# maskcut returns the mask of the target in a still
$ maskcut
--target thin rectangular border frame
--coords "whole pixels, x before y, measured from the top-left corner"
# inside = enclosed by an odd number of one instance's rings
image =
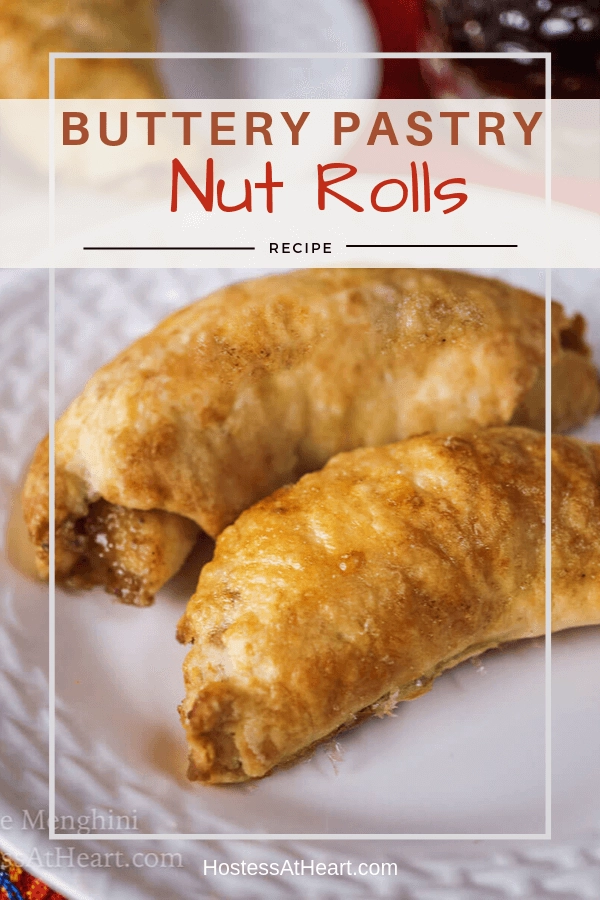
[[[507,834],[432,833],[418,834],[305,834],[301,833],[257,834],[204,833],[126,834],[115,832],[100,834],[57,834],[55,828],[56,804],[56,630],[55,573],[55,326],[56,267],[52,264],[49,268],[49,622],[49,800],[48,835],[50,840],[217,840],[276,841],[291,840],[404,840],[551,840],[552,761],[551,750],[551,598],[551,360],[551,268],[545,268],[545,528],[545,763],[545,828],[543,833]],[[49,262],[55,262],[55,212],[56,190],[55,145],[55,65],[57,59],[396,59],[480,59],[537,58],[545,61],[545,202],[547,221],[551,223],[551,53],[510,52],[506,53],[453,53],[431,52],[383,53],[302,53],[220,52],[90,53],[49,52]]]

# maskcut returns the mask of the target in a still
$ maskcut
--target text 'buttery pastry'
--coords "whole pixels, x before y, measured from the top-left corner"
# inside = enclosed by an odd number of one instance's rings
[[[0,0],[0,99],[48,99],[49,52],[155,52],[157,26],[154,0]],[[164,94],[154,63],[151,59],[61,59],[56,61],[55,97],[60,98],[96,98],[100,99],[161,98]]]
[[[274,767],[303,755],[316,743],[370,715],[425,692],[438,674],[467,658],[502,643],[545,632],[545,494],[544,435],[514,426],[459,435],[418,437],[386,447],[359,450],[334,457],[321,472],[308,475],[244,512],[218,539],[214,559],[203,568],[196,591],[179,626],[179,639],[194,644],[184,663],[186,698],[180,709],[190,748],[189,777],[211,783],[235,782],[265,775]],[[552,454],[553,629],[600,623],[600,447],[564,437],[554,437]]]
[[[513,422],[544,428],[544,300],[496,280],[450,271],[395,269],[320,269],[273,276],[229,286],[177,312],[98,371],[56,424],[56,578],[78,585],[100,583],[127,601],[145,605],[182,562],[200,528],[214,537],[254,502],[321,465],[339,451],[384,444],[428,431],[468,430]],[[584,322],[581,316],[567,317],[559,304],[552,305],[552,364],[557,376],[553,425],[558,430],[582,423],[597,410],[599,401],[597,376],[583,338]],[[42,577],[48,572],[48,448],[43,441],[36,453],[25,485],[23,505]],[[136,564],[133,548],[157,565]]]

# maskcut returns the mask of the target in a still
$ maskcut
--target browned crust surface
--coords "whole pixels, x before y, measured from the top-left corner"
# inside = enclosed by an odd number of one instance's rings
[[[559,304],[553,304],[552,312],[553,318],[552,339],[553,343],[552,371],[552,396],[551,427],[553,431],[566,431],[585,424],[598,410],[600,403],[598,375],[591,359],[591,351],[585,340],[586,322],[579,313],[567,320]],[[545,414],[545,370],[541,368],[536,379],[512,417],[511,424],[519,425],[544,430]],[[558,340],[558,349],[554,344]]]
[[[108,503],[102,499],[90,500],[78,479],[61,470],[57,472],[55,501],[56,519],[55,565],[56,579],[67,587],[78,588],[100,585],[123,602],[143,606],[151,604],[157,591],[182,565],[198,537],[199,527],[189,519],[159,510],[138,510]],[[38,446],[23,495],[23,512],[36,549],[36,566],[41,577],[48,578],[49,528],[47,510],[39,501],[40,495],[48,497],[48,438]]]
[[[541,298],[497,281],[456,272],[398,269],[325,269],[278,275],[230,286],[174,314],[97,372],[56,425],[57,535],[57,575],[66,579],[79,557],[73,530],[86,532],[87,507],[101,499],[124,509],[165,512],[191,520],[213,537],[253,503],[306,472],[320,468],[334,453],[362,446],[379,445],[427,431],[466,430],[509,422],[521,410],[527,424],[543,427],[543,396],[537,388],[544,361],[544,304]],[[581,316],[570,320],[556,303],[553,310],[552,347],[554,365],[563,367],[568,354],[575,356],[587,391],[566,392],[555,423],[558,429],[589,416],[598,404],[597,377],[584,342]],[[41,445],[32,463],[24,494],[25,517],[37,549],[40,573],[47,571],[48,491],[47,451]]]
[[[186,697],[180,711],[190,746],[190,777],[213,783],[258,778],[371,711],[383,697],[392,702],[423,692],[444,669],[500,643],[544,633],[545,490],[544,436],[534,431],[510,427],[458,435],[417,437],[394,445],[338,455],[320,471],[256,504],[219,536],[213,561],[206,565],[179,629],[180,640],[194,643],[184,665]],[[600,623],[600,447],[563,437],[553,438],[553,629]]]
[[[156,36],[157,26],[154,0],[2,0],[0,7],[0,99],[44,99],[48,97],[48,52],[152,52],[157,50]],[[96,98],[100,99],[159,98],[165,96],[152,60],[81,60],[58,60],[56,66],[56,97],[61,98]]]

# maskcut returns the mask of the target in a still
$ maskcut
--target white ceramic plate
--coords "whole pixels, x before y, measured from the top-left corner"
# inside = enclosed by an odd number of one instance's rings
[[[57,593],[57,809],[59,816],[104,816],[105,830],[111,830],[109,815],[129,816],[125,833],[352,833],[519,833],[543,831],[544,797],[543,647],[532,641],[485,656],[479,664],[466,663],[438,680],[430,694],[399,708],[395,717],[369,722],[338,740],[340,745],[318,750],[312,759],[250,787],[206,788],[185,780],[185,746],[175,709],[183,694],[180,669],[184,651],[173,639],[175,624],[194,585],[204,548],[148,609],[126,608],[98,591],[76,594]],[[14,497],[34,446],[46,430],[47,276],[42,272],[0,272],[2,399],[0,418],[0,485],[6,542],[1,572],[0,681],[3,750],[0,765],[0,814],[13,817],[13,828],[0,830],[0,843],[9,851],[25,853],[27,865],[72,897],[95,898],[274,897],[365,897],[365,879],[347,876],[331,883],[272,877],[257,884],[211,874],[201,880],[203,859],[273,861],[302,856],[316,860],[397,861],[397,878],[373,878],[368,889],[395,898],[399,883],[410,900],[434,896],[423,892],[457,884],[457,891],[435,896],[464,900],[481,896],[463,884],[496,884],[494,897],[535,895],[515,891],[535,878],[536,898],[555,897],[556,878],[568,878],[569,898],[592,897],[599,875],[594,847],[600,846],[599,722],[597,712],[600,634],[594,628],[557,636],[554,641],[554,832],[563,835],[558,866],[547,861],[543,844],[420,842],[416,844],[269,841],[265,844],[235,843],[67,842],[82,851],[125,852],[181,851],[183,866],[57,867],[56,849],[38,831],[23,827],[23,810],[47,809],[46,725],[47,591],[28,574]],[[62,410],[97,366],[173,309],[226,282],[257,273],[227,270],[84,270],[57,273],[57,410]],[[600,358],[600,271],[557,271],[553,293],[570,308],[584,311],[591,322],[598,362]],[[543,282],[537,270],[504,270],[505,278],[541,291]],[[599,420],[587,428],[587,437],[600,440]]]
[[[305,0],[301,3],[290,4],[279,0],[220,0],[216,3],[196,0],[161,0],[161,51],[228,52],[330,52],[370,52],[378,50],[377,37],[365,4],[358,0]],[[168,94],[175,98],[200,97],[223,98],[369,98],[377,95],[381,66],[377,60],[321,60],[276,61],[258,60],[189,61],[165,60],[160,63]]]

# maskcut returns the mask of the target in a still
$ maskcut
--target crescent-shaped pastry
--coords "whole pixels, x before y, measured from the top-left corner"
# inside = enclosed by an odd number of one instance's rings
[[[496,281],[457,272],[398,269],[336,269],[295,272],[232,285],[174,314],[98,371],[56,424],[56,575],[72,583],[101,583],[131,602],[146,604],[190,548],[198,528],[215,537],[244,510],[279,487],[324,464],[333,454],[358,447],[380,445],[423,432],[473,429],[517,420],[543,429],[544,303],[540,297]],[[598,381],[583,336],[584,321],[579,316],[569,319],[557,303],[552,311],[552,358],[560,374],[570,365],[580,374],[577,391],[563,387],[565,402],[557,407],[554,423],[557,430],[586,420],[599,407]],[[42,442],[35,455],[25,487],[23,506],[42,576],[48,572],[48,450]],[[142,529],[149,542],[147,558],[161,557],[161,566],[131,568],[130,540],[138,546],[144,538],[127,534],[131,520],[114,506],[153,521]],[[105,534],[107,511],[114,517],[110,537]],[[177,553],[167,546],[177,533]]]
[[[43,99],[48,97],[48,52],[154,52],[157,48],[156,39],[157,27],[154,0],[2,0],[0,7],[0,99]],[[165,96],[153,61],[142,59],[64,59],[57,61],[55,95],[59,98],[97,98],[101,99],[160,98]]]
[[[178,630],[180,639],[194,644],[184,663],[186,698],[180,709],[189,744],[189,777],[206,782],[236,782],[258,777],[305,754],[314,744],[359,721],[427,691],[438,674],[467,658],[508,641],[542,634],[545,629],[545,436],[513,426],[451,436],[427,435],[384,447],[358,450],[336,456],[321,472],[308,475],[249,509],[218,538],[214,560],[205,566]],[[552,464],[553,630],[600,623],[600,447],[564,437],[554,437]]]

